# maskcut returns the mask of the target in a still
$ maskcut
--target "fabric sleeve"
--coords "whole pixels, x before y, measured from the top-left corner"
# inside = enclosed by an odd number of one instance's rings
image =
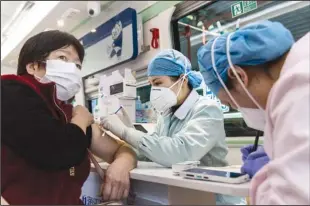
[[[199,160],[209,152],[215,145],[219,138],[223,138],[225,137],[222,111],[216,106],[206,106],[201,109],[197,110],[190,120],[186,124],[181,130],[172,135],[172,137],[164,136],[160,135],[158,129],[155,129],[155,132],[149,135],[145,133],[139,144],[139,152],[151,160],[159,164],[169,167],[176,163],[192,160]]]
[[[69,123],[64,125],[60,120],[53,117],[50,111],[41,97],[33,91],[30,87],[11,81],[2,80],[1,85],[1,112],[2,119],[1,124],[2,128],[2,137],[1,142],[5,144],[31,164],[42,169],[54,170],[69,168],[82,162],[87,154],[87,149],[90,145],[91,139],[91,131],[87,130],[87,135],[77,125]]]
[[[255,203],[259,205],[272,205],[276,204],[289,205],[295,205],[297,204],[308,205],[310,200],[309,193],[309,173],[310,175],[309,166],[310,159],[309,148],[309,140],[310,136],[309,127],[310,124],[309,117],[310,110],[309,109],[310,98],[309,85],[310,80],[309,73],[309,60],[301,62],[292,69],[295,75],[290,75],[282,76],[277,86],[277,90],[273,94],[270,109],[270,117],[273,123],[272,143],[273,147],[271,155],[272,159],[265,169],[269,171],[258,187],[256,193]]]

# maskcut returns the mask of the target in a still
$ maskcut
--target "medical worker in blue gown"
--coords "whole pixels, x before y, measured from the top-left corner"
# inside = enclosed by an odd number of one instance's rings
[[[158,113],[158,121],[154,132],[150,134],[146,134],[124,124],[121,120],[118,115],[111,115],[104,119],[102,123],[104,127],[134,147],[138,152],[154,162],[169,167],[176,163],[192,160],[200,160],[202,165],[209,166],[226,166],[227,162],[225,159],[228,150],[225,142],[224,119],[220,106],[214,100],[201,96],[196,92],[195,88],[199,87],[202,81],[202,74],[191,71],[191,65],[188,59],[182,54],[175,50],[170,49],[161,51],[150,63],[147,70],[149,82],[152,86],[151,90],[150,99],[152,105]],[[216,195],[217,204],[242,204],[245,202],[242,198],[223,195]]]

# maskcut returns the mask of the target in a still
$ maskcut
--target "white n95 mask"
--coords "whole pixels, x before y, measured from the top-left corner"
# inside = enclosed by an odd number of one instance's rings
[[[81,75],[80,74],[80,70],[76,67],[75,63],[65,62],[61,60],[46,60],[46,72],[45,76],[40,79],[41,84],[42,83],[46,83],[53,82],[56,84],[56,94],[58,99],[62,101],[66,101],[75,96],[79,91],[81,87],[82,83]]]
[[[158,87],[152,86],[151,91],[150,97],[150,101],[152,105],[158,113],[162,114],[166,114],[169,110],[169,109],[177,104],[177,97],[179,94],[181,90],[183,83],[185,79],[185,74],[181,79],[177,81],[171,86],[169,88],[163,87]],[[171,89],[173,87],[180,81],[181,80],[182,80],[182,84],[181,85],[176,95]]]

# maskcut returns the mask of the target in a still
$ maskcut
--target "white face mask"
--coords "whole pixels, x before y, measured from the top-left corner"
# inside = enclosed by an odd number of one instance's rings
[[[164,87],[160,87],[152,86],[151,91],[150,97],[150,101],[152,105],[158,113],[162,114],[166,114],[169,112],[170,108],[176,105],[177,103],[177,98],[181,90],[183,83],[185,79],[185,74],[181,79],[176,82],[171,86],[168,88]],[[182,84],[181,85],[176,95],[171,89],[173,87],[181,80],[182,80]]]
[[[53,82],[56,84],[56,94],[58,99],[62,101],[66,101],[75,96],[79,91],[81,87],[82,83],[81,74],[80,76],[80,71],[76,66],[74,63],[65,62],[61,60],[46,60],[46,73],[44,77],[40,78],[40,82],[42,83],[46,83]]]
[[[265,111],[261,111],[260,109],[252,108],[246,108],[240,107],[239,110],[241,112],[245,122],[247,125],[249,127],[257,130],[264,131],[265,123],[266,122]]]
[[[265,115],[265,111],[258,103],[252,95],[246,88],[236,71],[232,63],[230,55],[230,41],[231,35],[234,33],[232,33],[228,35],[226,45],[226,51],[228,62],[230,67],[237,79],[240,84],[249,97],[257,107],[258,108],[246,108],[240,107],[227,88],[225,84],[217,71],[215,63],[214,50],[215,44],[217,40],[217,37],[214,41],[212,45],[211,51],[211,55],[212,65],[215,72],[218,78],[226,92],[230,98],[237,107],[238,109],[242,114],[245,122],[249,127],[262,131],[264,131],[265,123],[266,122]]]

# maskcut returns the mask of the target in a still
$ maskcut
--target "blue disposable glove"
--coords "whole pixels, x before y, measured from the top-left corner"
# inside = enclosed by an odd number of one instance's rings
[[[251,145],[249,145],[241,149],[243,162],[244,162],[243,166],[241,168],[241,173],[246,174],[247,174],[252,178],[256,173],[258,171],[265,165],[270,161],[270,160],[265,152],[263,147],[261,146],[258,147],[256,151],[252,152],[251,153],[253,146]]]

